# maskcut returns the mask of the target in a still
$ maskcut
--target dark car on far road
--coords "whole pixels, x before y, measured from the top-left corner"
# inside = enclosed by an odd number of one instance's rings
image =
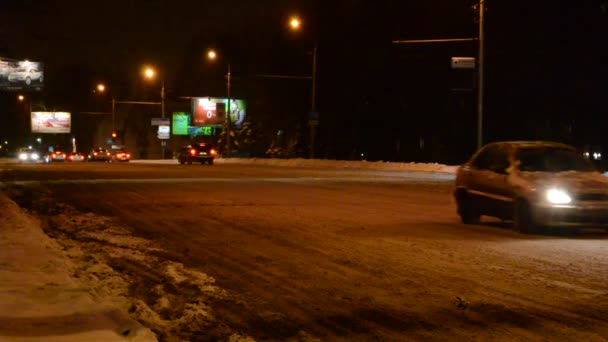
[[[215,156],[218,152],[209,144],[199,143],[185,146],[180,149],[177,159],[180,164],[184,164],[186,163],[191,164],[194,162],[199,162],[203,164],[208,163],[206,164],[212,165],[214,161]]]
[[[574,147],[560,143],[541,141],[510,141],[490,143],[481,148],[472,158],[457,170],[454,193],[458,211],[463,223],[477,223],[482,215],[492,216],[505,220],[513,220],[515,228],[521,232],[528,233],[543,227],[555,226],[560,227],[575,226],[608,227],[608,177],[602,174],[578,151]]]

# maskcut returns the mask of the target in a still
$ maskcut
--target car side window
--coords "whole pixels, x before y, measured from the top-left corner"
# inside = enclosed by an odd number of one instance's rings
[[[496,145],[492,146],[489,146],[480,152],[472,162],[471,165],[475,168],[483,170],[489,170],[495,172],[501,173],[505,173],[510,165],[509,150],[507,146]]]

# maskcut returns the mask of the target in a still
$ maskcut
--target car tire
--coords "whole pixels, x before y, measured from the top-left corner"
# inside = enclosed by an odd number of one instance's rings
[[[530,204],[526,201],[521,199],[516,201],[514,208],[513,219],[513,224],[515,229],[521,233],[526,234],[532,233],[536,231],[536,226],[533,221],[532,216]]]
[[[192,165],[193,161],[192,163],[192,160],[189,160],[187,161],[188,165]]]
[[[456,193],[457,211],[460,217],[463,224],[474,224],[479,223],[481,215],[478,212],[473,206],[473,204],[469,194],[465,190],[461,190]]]
[[[215,164],[214,163],[214,161],[215,160],[212,159],[208,160],[208,164],[211,165]]]

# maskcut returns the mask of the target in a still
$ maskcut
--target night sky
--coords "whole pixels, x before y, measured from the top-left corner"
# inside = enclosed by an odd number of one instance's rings
[[[318,45],[317,105],[321,120],[317,132],[316,157],[356,160],[363,152],[369,160],[461,162],[475,150],[477,110],[474,71],[450,69],[451,56],[477,56],[477,42],[394,45],[393,40],[466,38],[477,37],[475,1],[432,0],[422,1],[359,1],[355,0],[315,1],[238,1],[143,1],[1,0],[0,5],[0,57],[39,61],[45,64],[45,88],[41,92],[25,94],[35,107],[73,112],[73,134],[90,145],[99,144],[99,137],[91,133],[99,119],[83,112],[107,111],[107,99],[91,92],[98,81],[108,84],[116,98],[158,101],[159,87],[141,79],[142,65],[155,65],[161,72],[167,87],[168,112],[188,109],[187,96],[225,96],[224,72],[229,60],[234,78],[232,96],[247,99],[249,120],[260,134],[256,154],[263,153],[272,140],[286,147],[290,141],[299,141],[293,152],[296,156],[307,156],[311,82],[307,80],[267,79],[260,74],[309,76],[311,72],[311,51],[315,40]],[[608,151],[608,140],[604,138],[608,122],[608,111],[604,103],[608,87],[608,12],[606,0],[588,0],[571,2],[486,0],[484,141],[527,139],[557,140],[578,146],[597,145]],[[0,92],[0,137],[26,143],[23,105],[17,102],[15,92]],[[133,118],[157,117],[158,108],[121,108]],[[296,13],[304,20],[304,30],[296,35],[287,29],[287,18]],[[203,58],[208,47],[214,47],[221,53],[219,62],[211,64]]]

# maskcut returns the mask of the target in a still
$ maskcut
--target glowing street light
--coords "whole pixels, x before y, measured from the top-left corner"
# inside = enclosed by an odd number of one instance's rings
[[[292,16],[289,22],[289,25],[292,30],[299,30],[301,25],[301,22],[299,18],[295,16],[293,18]]]
[[[217,58],[217,54],[215,50],[211,49],[207,52],[207,55],[208,59],[213,60],[215,60]]]
[[[25,96],[23,95],[18,95],[18,97],[17,97],[19,101],[24,101],[25,100]]]
[[[98,84],[96,88],[97,90],[98,91],[103,93],[104,91],[105,93],[106,88],[104,84]]]
[[[149,67],[148,67],[144,69],[144,74],[146,78],[150,79],[154,78],[156,74],[155,70]]]

